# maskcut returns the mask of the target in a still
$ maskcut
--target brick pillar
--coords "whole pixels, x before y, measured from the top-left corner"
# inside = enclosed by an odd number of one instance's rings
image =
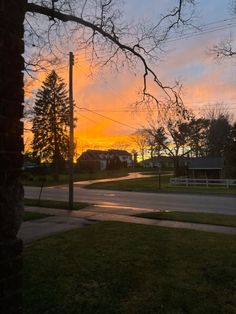
[[[23,114],[23,102],[24,98],[23,87],[23,69],[24,63],[22,55],[24,49],[23,40],[23,32],[24,8],[25,0],[0,0],[0,313],[5,314],[22,313],[21,288],[22,284],[21,282],[22,262],[21,258],[22,244],[21,240],[16,238],[17,233],[20,226],[23,209],[23,189],[19,179],[22,163],[23,139],[23,125],[20,121]]]

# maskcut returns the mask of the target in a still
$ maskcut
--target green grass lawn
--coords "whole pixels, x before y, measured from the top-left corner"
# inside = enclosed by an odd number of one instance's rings
[[[69,204],[65,201],[44,200],[40,200],[40,202],[39,203],[38,199],[29,199],[25,198],[24,200],[24,204],[27,206],[33,206],[50,208],[63,209],[68,209]],[[74,202],[73,205],[73,210],[79,210],[88,206],[90,205],[87,203],[78,202]]]
[[[170,186],[169,181],[171,176],[167,175],[161,177],[161,190],[159,187],[158,176],[141,178],[137,179],[133,179],[109,182],[97,183],[92,184],[85,187],[88,188],[104,189],[115,190],[131,191],[144,192],[159,192],[182,193],[187,193],[210,194],[221,194],[236,195],[236,187],[231,187],[229,188],[216,186],[210,187],[203,186],[189,187],[180,187]]]
[[[24,249],[24,314],[78,314],[106,314],[111,313],[138,314],[149,313],[175,314],[189,313],[193,314],[208,313],[221,314],[236,313],[236,236],[184,230],[178,230],[131,224],[106,222],[64,233],[34,242]]]
[[[128,191],[139,191],[152,192],[156,192],[158,189],[158,177],[153,176],[155,177],[147,177],[135,179],[131,179],[125,180],[115,181],[96,183],[86,186],[86,188],[111,189],[115,190],[113,189]],[[162,188],[166,188],[168,184],[169,180],[169,176],[164,176],[162,177],[161,186]]]
[[[25,211],[23,214],[23,221],[26,221],[38,219],[45,218],[51,215],[38,213],[33,212],[29,212]]]
[[[47,186],[66,184],[69,182],[69,176],[66,174],[61,174],[59,175],[59,179],[58,183],[54,178],[53,175],[38,175],[29,173],[25,173],[22,177],[22,181],[24,185],[33,186],[41,186],[42,184],[42,179],[46,180],[44,185]],[[74,177],[74,181],[81,181],[98,179],[111,178],[126,176],[128,175],[128,169],[126,168],[127,169],[115,170],[110,170],[100,171],[92,173],[78,173],[75,171]]]
[[[236,227],[236,216],[211,213],[202,213],[184,212],[172,211],[170,212],[157,212],[143,213],[135,215],[135,216],[144,218],[157,219],[171,220],[176,221],[180,221],[198,223],[229,226]]]

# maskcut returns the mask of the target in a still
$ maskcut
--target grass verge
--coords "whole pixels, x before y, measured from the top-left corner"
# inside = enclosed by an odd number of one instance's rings
[[[38,219],[49,217],[50,215],[38,213],[33,212],[29,212],[25,211],[23,215],[23,221],[26,221]]]
[[[52,186],[57,185],[68,184],[69,180],[69,176],[66,174],[60,174],[59,176],[59,180],[55,181],[54,175],[50,174],[41,175],[39,174],[34,174],[29,172],[25,172],[22,177],[22,179],[23,185],[30,186],[41,186],[42,184],[42,180],[45,180],[44,183],[45,186]],[[93,180],[97,179],[114,178],[126,176],[128,175],[128,169],[123,169],[119,170],[109,170],[99,171],[92,173],[79,173],[79,174],[75,172],[74,177],[74,182],[78,181]]]
[[[159,189],[158,176],[141,178],[137,179],[133,179],[108,182],[96,183],[86,186],[86,188],[104,189],[115,190],[129,191],[144,192],[179,193],[183,193],[206,194],[219,194],[232,195],[236,195],[236,187],[231,187],[229,188],[216,186],[210,187],[203,186],[189,187],[178,187],[170,186],[169,182],[170,176],[166,175],[161,177],[161,189]]]
[[[39,203],[38,199],[29,199],[25,198],[24,200],[24,204],[27,206],[33,206],[50,208],[63,209],[68,209],[68,202],[64,201],[45,200],[40,200],[40,202]],[[79,210],[86,207],[90,205],[91,204],[79,202],[74,202],[73,210]]]
[[[173,211],[169,212],[157,212],[143,213],[135,215],[137,217],[147,218],[152,219],[169,220],[187,222],[200,223],[205,224],[220,225],[227,226],[236,227],[236,216],[211,213],[200,213],[184,212]]]
[[[189,313],[193,314],[206,313],[213,313],[222,314],[236,312],[236,236],[184,230],[178,230],[148,226],[122,223],[106,222],[75,230],[35,242],[24,249],[24,314],[39,314],[43,313],[52,314],[93,314],[114,314],[161,313],[166,314]]]

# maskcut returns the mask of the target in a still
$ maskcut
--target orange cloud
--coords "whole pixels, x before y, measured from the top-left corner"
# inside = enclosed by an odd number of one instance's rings
[[[77,119],[75,133],[75,139],[77,143],[77,151],[81,152],[86,149],[91,148],[119,148],[126,147],[131,150],[134,146],[130,138],[130,134],[134,133],[135,129],[147,125],[147,112],[141,109],[134,113],[132,105],[137,99],[137,93],[142,86],[142,76],[136,76],[126,70],[122,70],[119,72],[110,72],[109,69],[105,69],[101,72],[98,68],[91,68],[89,62],[79,57],[74,66],[74,97],[76,105],[75,111],[75,115]],[[166,61],[160,63],[157,69],[158,73],[167,82],[174,81],[176,77],[180,76],[184,84],[184,98],[186,105],[194,109],[196,112],[208,103],[219,102],[236,102],[236,93],[235,86],[236,80],[232,78],[233,69],[230,63],[224,64],[216,64],[208,58],[205,52],[207,45],[207,41],[205,38],[201,45],[195,44],[184,47],[166,57]],[[56,70],[68,83],[68,68],[65,64],[65,68]],[[35,90],[42,84],[38,81],[31,85],[27,85],[28,90]],[[40,74],[39,78],[42,82],[45,78]],[[156,89],[151,82],[151,90]]]

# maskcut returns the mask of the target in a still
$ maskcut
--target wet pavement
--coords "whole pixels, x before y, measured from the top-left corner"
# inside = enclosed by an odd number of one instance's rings
[[[94,204],[82,209],[78,211],[71,211],[58,209],[26,206],[24,210],[28,211],[48,214],[54,216],[25,222],[22,225],[18,235],[26,243],[54,234],[65,231],[83,227],[96,222],[107,221],[114,221],[150,225],[160,227],[197,230],[201,231],[230,234],[236,234],[236,228],[222,226],[164,220],[158,220],[136,217],[132,216],[139,213],[165,210],[169,210],[193,212],[208,212],[234,215],[236,212],[236,197],[223,197],[199,195],[185,195],[156,193],[129,192],[102,190],[86,190],[83,187],[89,184],[99,182],[115,181],[139,178],[145,176],[141,173],[130,173],[129,176],[116,178],[82,181],[74,183],[74,195],[75,201],[86,202]],[[54,187],[45,187],[42,194],[42,199],[47,199],[68,200],[68,184]],[[26,197],[33,198],[38,198],[39,188],[35,187],[25,187],[25,191]]]
[[[45,218],[23,222],[20,230],[18,234],[19,238],[23,239],[24,243],[29,243],[34,240],[40,239],[57,233],[87,226],[94,223],[104,221],[116,221],[120,222],[140,224],[171,228],[184,229],[188,229],[208,232],[230,234],[236,234],[236,227],[230,227],[195,223],[181,222],[166,220],[158,220],[135,217],[131,214],[144,212],[143,208],[139,210],[136,208],[135,210],[124,208],[124,214],[119,209],[119,214],[111,212],[111,208],[103,208],[100,206],[92,205],[82,210],[76,211],[71,211],[58,209],[26,206],[24,210],[28,211],[53,215]]]
[[[235,195],[230,196],[208,195],[201,195],[169,193],[160,193],[135,192],[95,189],[86,189],[83,187],[89,183],[101,182],[101,180],[93,180],[89,181],[84,181],[75,183],[74,190],[74,202],[83,202],[93,204],[97,204],[104,207],[112,206],[111,212],[121,213],[122,207],[127,208],[141,208],[144,210],[149,209],[150,211],[161,210],[183,211],[190,212],[202,212],[232,215],[236,215],[236,199]],[[68,201],[68,185],[52,187],[44,187],[41,195],[41,199],[50,200]],[[40,187],[25,187],[25,197],[28,198],[38,199],[40,194]],[[141,176],[137,173],[133,173],[132,176]],[[107,181],[112,179],[102,179],[103,182]],[[121,180],[121,178],[114,178],[113,180]],[[115,207],[120,209],[114,210]],[[131,178],[131,176],[125,178]]]

